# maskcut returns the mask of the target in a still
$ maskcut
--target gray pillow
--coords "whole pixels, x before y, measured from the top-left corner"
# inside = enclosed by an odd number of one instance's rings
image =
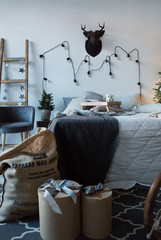
[[[128,111],[132,110],[133,107],[136,106],[138,97],[138,94],[134,94],[132,95],[120,95],[120,96],[118,95],[114,97],[115,101],[121,101],[121,109],[125,111]]]
[[[143,113],[141,112],[146,113],[160,113],[161,111],[161,104],[157,103],[153,103],[155,104],[137,104],[136,106],[138,114],[139,113]]]
[[[81,110],[82,109],[81,104],[81,103],[85,101],[85,99],[80,97],[76,98],[73,98],[69,104],[62,113],[62,114],[66,114],[66,115],[70,114],[70,111],[79,110]]]
[[[74,97],[63,97],[63,99],[65,107],[66,108],[69,104],[73,98]]]
[[[101,95],[97,93],[90,91],[86,91],[85,94],[85,99],[94,99],[99,101],[103,101],[103,95]]]

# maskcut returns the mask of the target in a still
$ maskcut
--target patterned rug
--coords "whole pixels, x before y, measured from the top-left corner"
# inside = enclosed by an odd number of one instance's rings
[[[147,195],[149,188],[138,185],[128,190],[113,190],[112,216],[112,232],[110,236],[105,240],[147,240],[146,235],[146,230],[143,223],[143,217],[144,205]],[[40,231],[38,217],[29,217],[31,218],[26,218],[20,221],[11,223],[0,223],[0,240],[42,240],[40,236]],[[85,240],[89,239],[82,235],[76,239],[79,240]],[[161,203],[161,192],[158,199]]]

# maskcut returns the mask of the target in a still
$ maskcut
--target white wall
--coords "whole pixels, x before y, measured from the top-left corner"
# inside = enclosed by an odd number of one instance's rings
[[[29,48],[29,105],[33,105],[36,109],[36,120],[40,120],[40,114],[37,108],[42,91],[42,60],[39,55],[49,49],[66,40],[70,43],[70,52],[76,71],[81,62],[87,54],[84,47],[86,39],[81,30],[81,24],[86,25],[86,29],[93,30],[99,29],[98,23],[103,24],[105,21],[105,34],[102,38],[103,47],[101,52],[96,58],[91,57],[91,69],[95,69],[99,68],[106,56],[114,53],[114,48],[118,45],[124,48],[128,52],[136,48],[140,51],[140,72],[142,87],[142,101],[146,103],[153,102],[154,91],[152,90],[158,80],[158,71],[161,71],[161,33],[160,29],[161,17],[160,11],[161,7],[161,1],[159,0],[97,0],[36,0],[32,1],[16,0],[0,0],[0,37],[5,38],[6,48],[5,50],[8,57],[16,57],[24,55],[24,47],[25,39],[29,39],[30,43]],[[46,61],[46,77],[51,81],[46,83],[46,90],[53,93],[56,106],[55,110],[61,110],[63,106],[62,96],[78,96],[83,95],[85,90],[91,90],[102,94],[111,93],[115,95],[139,93],[138,80],[138,67],[135,61],[136,54],[131,55],[131,60],[128,60],[125,54],[119,50],[119,60],[112,58],[112,67],[113,77],[109,77],[109,69],[105,66],[99,71],[92,73],[91,77],[87,77],[87,65],[83,64],[77,76],[78,85],[74,84],[71,64],[66,59],[67,55],[67,51],[60,47],[45,55]]]

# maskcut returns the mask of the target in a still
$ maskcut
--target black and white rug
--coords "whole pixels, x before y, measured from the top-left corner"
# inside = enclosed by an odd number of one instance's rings
[[[112,232],[110,236],[105,240],[147,240],[146,235],[147,233],[143,223],[144,204],[146,199],[149,188],[138,185],[128,190],[113,190],[113,194],[112,217]],[[17,222],[9,223],[0,223],[0,240],[42,240],[40,236],[40,232],[39,223],[38,217],[29,217],[31,218],[26,218]],[[82,235],[76,239],[79,240],[87,240],[87,238]],[[159,195],[159,200],[161,203],[161,192]]]

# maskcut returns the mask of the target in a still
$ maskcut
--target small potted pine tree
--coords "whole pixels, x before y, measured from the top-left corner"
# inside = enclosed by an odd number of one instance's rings
[[[156,103],[161,103],[161,81],[157,83],[156,84],[157,88],[153,88],[153,89],[155,92],[153,99]]]
[[[45,92],[47,91],[43,90],[42,97],[40,101],[39,99],[39,104],[38,109],[41,110],[41,120],[44,121],[49,121],[52,109],[53,111],[55,107],[53,100],[53,96],[52,93],[49,93],[49,94]]]

